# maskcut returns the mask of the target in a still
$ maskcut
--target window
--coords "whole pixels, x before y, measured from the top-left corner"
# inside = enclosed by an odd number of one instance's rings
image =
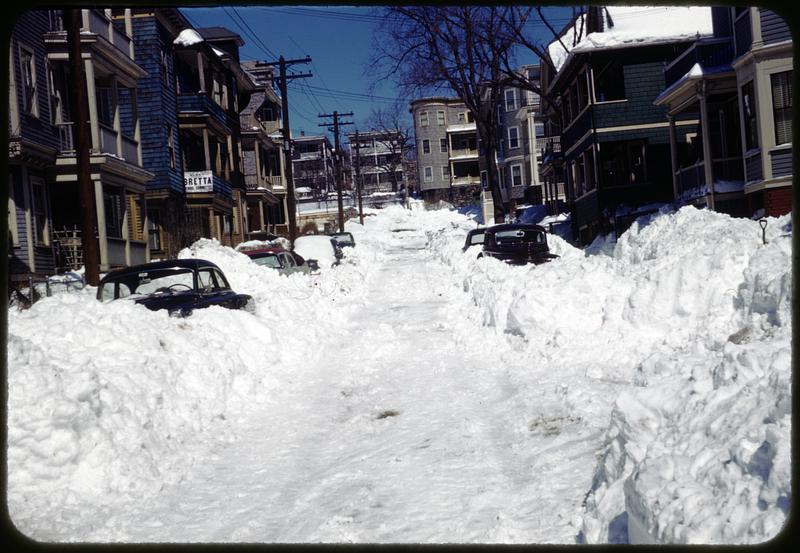
[[[758,148],[757,122],[753,80],[742,86],[742,107],[745,131],[745,149],[748,150]]]
[[[429,154],[430,152],[430,142],[427,138],[422,140],[423,152],[425,154]]]
[[[447,152],[447,139],[445,138],[441,138],[440,141],[440,152],[444,153]]]
[[[31,178],[32,205],[33,219],[33,227],[35,234],[35,244],[42,246],[46,246],[50,244],[49,233],[48,217],[47,194],[44,180],[39,178]]]
[[[584,194],[585,190],[585,168],[583,156],[579,156],[572,165],[573,173],[573,181],[575,184],[576,196],[580,196]]]
[[[595,85],[595,100],[598,102],[621,100],[625,100],[624,77],[623,66],[617,61],[610,61],[594,75]]]
[[[144,237],[144,222],[142,218],[142,207],[144,199],[142,195],[136,194],[127,194],[128,206],[128,239],[136,241],[142,241]]]
[[[463,123],[466,121],[466,117],[464,112],[459,112],[457,116],[458,121],[459,123]]]
[[[587,82],[585,73],[582,73],[578,76],[577,83],[578,103],[579,109],[583,109],[589,102]]]
[[[56,74],[54,69],[46,59],[46,67],[48,78],[49,99],[50,103],[50,121],[52,125],[56,125],[62,123],[61,100],[60,91]]]
[[[441,111],[437,111],[437,124],[440,125],[445,125],[445,112],[440,110]]]
[[[523,182],[522,171],[522,165],[511,165],[511,172],[512,186],[522,186]]]
[[[171,169],[176,169],[176,161],[174,139],[173,128],[169,125],[165,125],[165,129],[167,140],[167,149],[168,153],[169,165]]]
[[[115,238],[122,238],[121,228],[122,218],[122,204],[120,196],[118,192],[104,191],[103,197],[104,199],[104,206],[106,225],[106,233],[108,237]]]
[[[470,123],[474,122],[474,118],[472,112],[466,112],[466,120],[469,124]]]
[[[512,111],[517,109],[516,94],[516,89],[505,89],[505,108],[507,112]]]
[[[508,127],[508,145],[509,149],[519,148],[519,131],[518,127]]]
[[[433,180],[433,176],[432,167],[428,166],[429,167],[424,167],[424,181],[427,182],[432,182]]]
[[[105,86],[97,86],[96,89],[97,109],[98,121],[103,124],[109,127],[113,126],[113,110],[114,110],[112,94],[112,88]]]
[[[602,171],[602,187],[626,186],[643,184],[646,179],[645,148],[645,141],[634,141],[628,142],[621,141],[603,143],[598,158],[600,170]]]
[[[171,81],[169,71],[169,55],[167,51],[161,49],[160,54],[160,64],[161,72],[162,84],[169,89]]]
[[[488,189],[488,174],[486,170],[482,170],[484,171],[480,171],[480,177],[481,185],[484,190]]]
[[[20,52],[21,74],[22,102],[23,112],[38,118],[38,106],[36,100],[36,83],[35,60],[33,52],[25,48],[21,48]]]
[[[17,219],[16,200],[17,192],[12,174],[8,172],[8,188],[9,192],[8,199],[8,225],[10,241],[10,245],[15,247],[19,245],[19,237],[16,217]]]
[[[152,210],[148,212],[148,223],[149,245],[149,249],[158,251],[162,250],[161,231],[159,223],[159,212]]]
[[[419,116],[420,118],[420,124],[423,128],[428,126],[428,113],[429,112],[425,111],[424,112],[420,112]]]
[[[569,97],[571,114],[573,118],[577,117],[580,112],[578,93],[577,82],[573,82],[569,89],[570,91]]]
[[[538,123],[538,122],[534,124],[535,128],[535,134],[537,138],[543,138],[545,135],[545,128],[543,123]]]
[[[442,175],[442,179],[449,180],[450,176],[450,169],[449,165],[445,166],[442,166],[441,171]]]
[[[771,83],[776,145],[788,143],[792,143],[792,71],[788,71],[771,75]]]

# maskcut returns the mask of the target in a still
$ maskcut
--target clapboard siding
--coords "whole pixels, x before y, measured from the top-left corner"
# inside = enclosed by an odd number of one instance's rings
[[[763,179],[762,158],[761,153],[757,153],[745,159],[745,174],[747,182],[751,182],[758,181]]]
[[[770,154],[771,160],[772,176],[777,177],[791,175],[793,170],[792,163],[792,149],[781,150],[775,151]]]
[[[12,35],[13,68],[17,92],[16,98],[8,98],[17,103],[20,122],[19,136],[27,140],[56,149],[59,145],[57,129],[51,124],[51,114],[49,98],[48,77],[46,61],[46,49],[43,39],[43,34],[49,31],[49,16],[47,10],[31,10],[23,14],[18,20],[13,30]],[[34,57],[36,90],[34,98],[38,109],[38,118],[23,112],[23,101],[22,72],[20,55],[22,47],[32,52]]]
[[[655,99],[665,88],[664,71],[664,65],[662,61],[627,65],[623,66],[626,102],[619,103],[597,104],[595,108],[595,124],[597,128],[660,122],[666,121],[666,107],[652,105]]]
[[[764,9],[760,9],[760,17],[762,37],[765,44],[768,44],[791,39],[791,32],[785,20],[773,11]]]
[[[138,82],[137,94],[142,152],[143,167],[154,174],[154,178],[146,184],[149,190],[170,189],[179,193],[183,193],[182,169],[177,127],[175,88],[173,79],[174,69],[171,52],[173,36],[156,20],[155,16],[135,18],[133,24],[133,33],[136,46],[137,63],[147,72],[147,76]],[[176,164],[175,169],[170,168],[166,126],[173,128]],[[162,73],[161,56],[162,51],[168,52],[167,60],[169,85],[164,85]]]

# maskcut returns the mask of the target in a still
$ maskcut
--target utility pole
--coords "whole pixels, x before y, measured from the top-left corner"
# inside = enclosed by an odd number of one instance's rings
[[[86,283],[96,287],[99,283],[99,246],[96,234],[96,201],[94,187],[91,179],[89,134],[88,127],[89,111],[80,41],[81,9],[65,9],[64,14],[67,31],[68,53],[70,68],[71,106],[75,144],[76,165],[82,220],[81,230],[82,236],[81,240]]]
[[[363,223],[362,190],[360,168],[360,143],[359,134],[356,129],[355,135],[356,145],[355,143],[356,155],[356,182],[358,201],[359,217],[359,221],[362,226]]]
[[[335,153],[334,157],[337,192],[338,214],[338,225],[340,233],[344,231],[344,220],[342,196],[341,161],[341,156],[339,136],[339,127],[343,125],[352,125],[354,122],[340,122],[338,117],[353,117],[353,112],[341,114],[334,110],[333,114],[321,114],[317,117],[333,117],[333,129],[335,140]],[[317,126],[330,128],[330,124],[326,123]]]
[[[311,73],[287,75],[286,68],[292,64],[305,63],[310,63],[312,59],[308,56],[302,59],[286,60],[281,55],[277,62],[257,62],[256,67],[279,65],[278,84],[281,91],[283,148],[287,181],[287,202],[289,234],[289,240],[293,244],[297,234],[296,211],[295,193],[294,188],[292,158],[292,143],[290,130],[288,100],[287,81],[293,79],[311,77]]]

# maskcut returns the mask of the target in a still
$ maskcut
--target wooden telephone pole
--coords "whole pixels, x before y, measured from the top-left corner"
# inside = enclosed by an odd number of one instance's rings
[[[335,153],[334,157],[335,171],[335,176],[337,191],[338,213],[338,224],[339,232],[344,231],[344,220],[342,194],[341,156],[339,136],[339,127],[345,125],[352,125],[354,122],[340,122],[338,117],[353,117],[353,112],[341,114],[334,110],[333,114],[321,114],[317,117],[333,117],[333,129],[335,140]],[[319,126],[331,128],[329,123],[319,124]]]
[[[305,63],[310,63],[312,59],[308,56],[302,59],[286,60],[281,55],[279,60],[274,62],[257,62],[256,67],[279,65],[279,71],[278,83],[280,90],[282,109],[282,124],[283,146],[287,183],[287,202],[289,239],[293,244],[297,235],[296,206],[293,176],[292,155],[292,143],[290,130],[288,100],[287,81],[293,79],[311,77],[311,73],[287,75],[286,68],[292,64]]]
[[[64,9],[64,16],[66,25],[70,71],[71,106],[75,144],[76,166],[82,219],[81,234],[81,242],[86,283],[96,287],[99,283],[99,271],[100,261],[98,240],[96,236],[97,232],[96,201],[94,188],[91,178],[89,133],[88,129],[89,111],[85,78],[82,66],[83,62],[80,43],[81,9]]]

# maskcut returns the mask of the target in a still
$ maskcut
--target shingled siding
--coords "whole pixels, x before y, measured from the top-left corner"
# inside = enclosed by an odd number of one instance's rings
[[[133,29],[137,62],[148,74],[138,82],[137,96],[142,146],[142,158],[144,168],[156,176],[147,184],[148,190],[170,189],[178,193],[183,193],[182,165],[177,127],[176,102],[173,61],[171,54],[168,56],[169,86],[165,86],[162,81],[161,50],[171,53],[173,37],[156,21],[155,17],[138,17],[133,20]],[[176,164],[175,169],[170,168],[167,137],[165,128],[168,124],[173,130]]]
[[[792,150],[790,147],[789,149],[779,150],[771,152],[770,157],[772,173],[772,177],[778,177],[791,175],[793,170],[792,165]]]
[[[19,132],[19,136],[30,141],[56,149],[59,149],[59,138],[57,129],[51,124],[51,117],[49,96],[48,77],[45,61],[46,57],[46,49],[43,39],[43,34],[49,31],[49,17],[47,10],[33,10],[25,13],[19,18],[13,30],[12,39],[14,74],[18,97],[9,99],[17,103],[20,120],[20,129],[12,129]],[[36,87],[35,98],[38,108],[38,118],[23,112],[22,93],[22,71],[20,61],[21,46],[33,53],[35,64],[35,77]]]
[[[629,65],[623,66],[625,95],[627,101],[614,103],[600,103],[595,105],[595,128],[620,126],[649,123],[661,123],[666,121],[666,108],[652,105],[655,98],[663,91],[665,86],[663,61]]]
[[[760,15],[762,38],[765,44],[773,43],[791,39],[791,32],[788,26],[781,16],[770,10],[760,9]]]

